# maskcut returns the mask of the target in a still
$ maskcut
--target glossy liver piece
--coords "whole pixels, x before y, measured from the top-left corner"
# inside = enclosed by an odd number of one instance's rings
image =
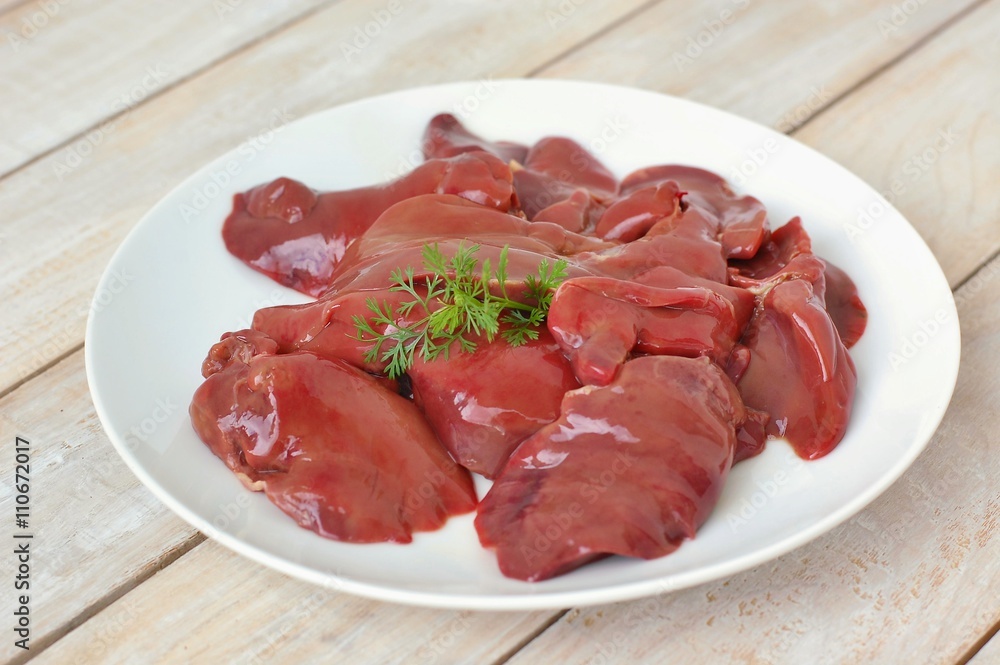
[[[414,405],[343,361],[324,359],[310,353],[296,352],[287,355],[257,355],[247,364],[237,362],[209,377],[196,393],[190,411],[195,430],[208,445],[250,488],[264,491],[273,503],[303,526],[329,538],[350,542],[411,542],[413,532],[436,530],[452,515],[470,512],[477,502],[469,474],[452,461]]]
[[[540,581],[569,571],[598,557],[613,554],[650,559],[671,553],[705,521],[715,505],[731,465],[736,443],[735,424],[743,418],[743,407],[733,385],[717,366],[704,359],[647,356],[627,363],[614,383],[601,388],[589,387],[566,393],[559,420],[538,432],[517,449],[480,505],[475,523],[482,545],[495,549],[501,572],[516,579]]]

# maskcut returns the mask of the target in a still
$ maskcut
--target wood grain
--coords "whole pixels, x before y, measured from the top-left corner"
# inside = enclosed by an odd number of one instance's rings
[[[0,327],[0,394],[82,343],[85,320],[100,275],[123,236],[160,197],[206,161],[281,123],[333,105],[384,91],[439,81],[522,75],[589,37],[640,4],[640,0],[563,6],[556,0],[526,8],[499,8],[456,0],[432,4],[406,5],[358,54],[342,50],[355,42],[357,30],[373,21],[371,5],[359,0],[345,0],[146,103],[135,106],[81,165],[66,172],[58,168],[62,158],[58,153],[46,157],[0,181],[0,208],[6,215],[0,234],[1,287],[9,299]],[[506,36],[503,40],[484,39],[487,29]]]
[[[1000,133],[996,129],[997,106],[1000,101],[1000,76],[996,76],[1000,53],[1000,2],[994,0],[972,11],[967,17],[900,63],[867,83],[827,112],[806,125],[795,137],[835,159],[863,178],[902,212],[926,240],[954,287],[1000,249],[1000,200],[995,193],[1000,177]],[[859,210],[858,225],[877,224],[877,215],[863,218]]]
[[[858,516],[814,542],[773,561],[727,579],[675,593],[629,603],[572,611],[522,650],[509,663],[519,665],[545,660],[583,664],[611,662],[660,663],[668,656],[672,662],[753,663],[955,663],[1000,617],[1000,495],[1000,466],[995,433],[1000,427],[1000,380],[994,363],[981,361],[1000,354],[1000,301],[994,295],[1000,280],[1000,261],[994,261],[958,292],[963,344],[962,367],[950,410],[933,440],[904,477]]]
[[[901,55],[944,22],[975,4],[976,0],[919,3],[919,10],[901,11],[899,2],[862,0],[802,3],[760,2],[753,0],[714,0],[699,3],[663,2],[539,72],[541,76],[599,80],[661,91],[719,107],[786,132],[790,131],[881,67]]]
[[[499,654],[515,648],[553,613],[492,613],[421,609],[366,600],[295,580],[266,569],[209,541],[115,603],[32,661],[40,665],[50,663],[93,662],[98,655],[103,663],[326,663],[489,663]]]
[[[969,661],[969,665],[1000,665],[1000,638],[995,636]]]
[[[148,492],[128,469],[112,447],[94,413],[83,367],[83,355],[80,351],[0,401],[0,436],[5,443],[20,435],[30,441],[31,515],[26,533],[32,533],[31,548],[34,552],[31,571],[32,649],[37,650],[61,634],[82,611],[110,595],[122,592],[153,572],[175,550],[199,535]],[[0,464],[0,513],[14,515],[13,464]],[[0,557],[0,575],[9,580],[14,578],[14,557]],[[3,609],[8,617],[13,610],[14,594],[3,594]],[[0,646],[0,659],[14,656],[11,640]],[[12,525],[3,529],[9,541]]]
[[[115,131],[121,120],[111,120],[129,111],[149,97],[310,10],[332,0],[299,0],[277,3],[244,3],[240,0],[167,2],[161,1],[139,3],[129,0],[50,0],[46,2],[30,2],[0,16],[0,34],[5,36],[0,63],[0,96],[17,104],[3,104],[0,149],[0,176],[74,137],[74,141],[60,149],[54,168],[68,170],[91,155]]]

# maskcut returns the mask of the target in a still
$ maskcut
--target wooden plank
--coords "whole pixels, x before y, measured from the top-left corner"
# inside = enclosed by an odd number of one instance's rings
[[[57,163],[68,169],[90,157],[121,122],[109,119],[127,112],[143,100],[251,42],[280,25],[331,0],[298,0],[280,3],[204,2],[137,2],[133,0],[50,0],[29,2],[0,16],[0,34],[4,35],[4,57],[0,59],[0,95],[4,100],[0,155],[0,176],[82,132],[87,132],[59,152]]]
[[[969,665],[1000,665],[1000,637],[994,636],[990,641],[986,643],[980,651],[975,654],[973,658],[969,661]]]
[[[259,566],[211,542],[199,547],[103,611],[32,661],[41,665],[48,663],[89,662],[98,655],[103,663],[189,663],[253,663],[276,662],[303,663],[319,662],[372,663],[452,662],[485,663],[516,646],[550,616],[552,612],[494,613],[420,609],[366,600],[296,580]]]
[[[8,301],[0,328],[0,393],[81,344],[87,311],[100,273],[127,231],[168,190],[203,163],[275,125],[342,102],[390,90],[447,80],[522,75],[607,26],[640,4],[640,0],[610,4],[589,2],[578,6],[554,0],[524,8],[499,8],[456,0],[426,5],[392,5],[403,8],[364,45],[356,32],[373,22],[371,4],[358,0],[345,0],[205,73],[132,110],[80,168],[56,173],[63,156],[57,152],[0,181],[0,208],[6,216],[0,235],[1,284]],[[486,27],[505,39],[484,39]],[[355,39],[365,47],[353,54]]]
[[[30,515],[27,529],[15,529],[14,523],[5,521],[3,532],[9,544],[12,533],[31,534],[30,604],[32,627],[30,647],[36,651],[64,631],[67,625],[84,609],[149,574],[174,551],[200,535],[160,503],[129,472],[103,432],[92,405],[84,371],[82,352],[78,352],[0,401],[0,437],[5,447],[5,463],[0,466],[0,513],[14,520],[14,439],[19,436],[30,442]],[[0,557],[4,579],[14,579],[14,557]],[[0,645],[0,659],[20,655],[10,639]],[[4,594],[4,614],[11,616],[14,600],[13,594]]]
[[[963,20],[900,63],[869,82],[795,134],[796,138],[820,150],[861,176],[906,215],[927,242],[941,264],[951,284],[955,286],[1000,249],[1000,200],[995,194],[996,183],[1000,181],[1000,132],[996,132],[996,105],[1000,97],[1000,78],[996,75],[1000,54],[1000,2],[992,0],[969,14]],[[879,200],[873,200],[866,215],[859,211],[856,226],[863,231],[866,226],[878,223]]]
[[[846,0],[839,2],[788,3],[745,0],[716,0],[694,3],[677,1],[663,2],[543,70],[539,75],[549,77],[593,79],[662,91],[722,108],[786,132],[796,127],[867,76],[900,55],[933,30],[978,1],[902,3],[894,0]]]
[[[861,514],[825,536],[774,561],[725,580],[635,602],[572,611],[510,660],[511,665],[536,662],[542,657],[552,662],[595,663],[602,662],[661,663],[667,653],[673,662],[752,663],[820,663],[865,662],[956,663],[994,623],[1000,615],[1000,531],[996,528],[1000,517],[1000,458],[996,454],[996,433],[1000,425],[1000,377],[992,360],[1000,353],[1000,301],[994,296],[1000,282],[1000,259],[979,271],[957,294],[963,339],[962,368],[951,407],[934,439],[906,475]]]

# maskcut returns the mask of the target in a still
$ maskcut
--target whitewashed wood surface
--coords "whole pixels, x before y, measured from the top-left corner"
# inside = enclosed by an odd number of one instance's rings
[[[0,0],[0,287],[5,295],[0,328],[0,437],[33,440],[33,519],[39,525],[33,574],[31,651],[15,649],[10,629],[1,630],[0,658],[9,663],[365,662],[512,663],[1000,663],[1000,557],[997,535],[1000,503],[1000,263],[1000,0],[827,0],[797,4],[779,0],[641,1],[558,0],[504,3],[400,1],[401,11],[369,45],[348,60],[340,45],[387,3],[352,0],[266,1]],[[703,101],[783,130],[839,161],[881,191],[898,190],[892,200],[926,238],[956,291],[962,323],[963,365],[953,404],[929,448],[889,491],[850,522],[787,556],[725,580],[656,598],[602,607],[531,613],[479,613],[416,609],[334,594],[265,569],[214,544],[167,510],[128,472],[100,428],[88,393],[82,353],[84,323],[99,275],[119,242],[147,209],[193,169],[265,128],[274,114],[290,119],[371,94],[433,82],[518,75],[619,82]],[[13,515],[12,464],[2,464],[0,512]],[[950,140],[925,168],[912,165],[944,132]],[[0,581],[13,579],[13,558],[0,555]],[[702,32],[720,24],[717,34],[689,50]],[[0,613],[11,618],[13,591],[6,592]]]

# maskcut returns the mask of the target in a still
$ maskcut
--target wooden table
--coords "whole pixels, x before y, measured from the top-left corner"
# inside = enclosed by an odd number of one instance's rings
[[[13,536],[15,436],[30,440],[33,539],[30,652],[14,647],[15,556],[0,553],[2,657],[12,663],[451,662],[474,663],[1000,663],[1000,436],[1000,260],[1000,0],[822,0],[805,4],[772,0],[640,0],[501,3],[333,0],[183,2],[120,0],[0,0],[0,284],[5,295],[0,330],[0,415],[5,543]],[[223,549],[172,514],[140,484],[113,450],[94,413],[83,369],[84,325],[97,280],[116,246],[147,209],[198,166],[260,131],[275,111],[294,118],[375,93],[449,80],[524,76],[557,77],[624,83],[698,100],[778,128],[844,164],[891,198],[929,243],[957,294],[963,339],[962,368],[952,405],[933,441],[905,476],[857,517],[803,548],[734,577],[656,598],[601,607],[520,613],[481,613],[417,609],[335,594],[272,571]]]

